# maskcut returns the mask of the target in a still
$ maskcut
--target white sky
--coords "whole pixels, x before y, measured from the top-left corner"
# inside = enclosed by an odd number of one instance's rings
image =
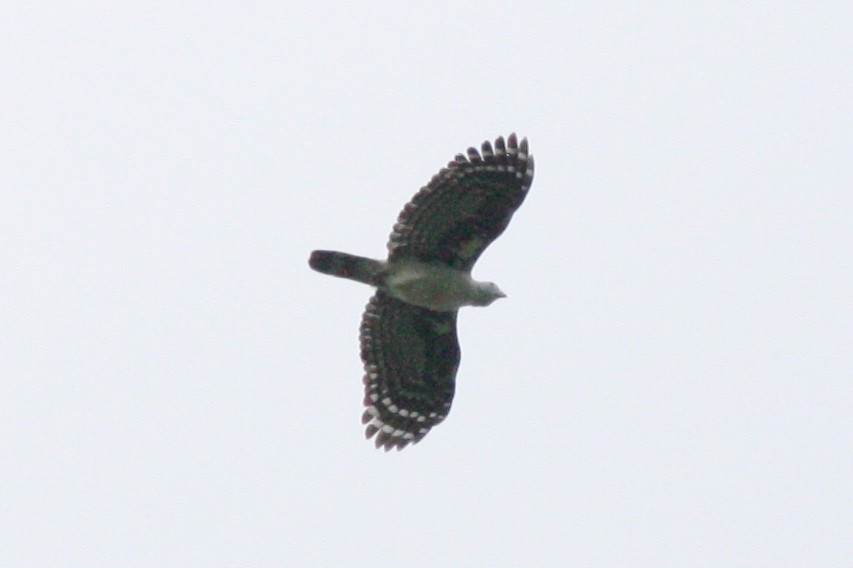
[[[839,567],[853,559],[853,109],[853,8],[806,2],[729,3],[475,2],[289,4],[285,2],[12,3],[0,7],[0,188],[0,458],[0,565],[9,567],[406,566]],[[356,335],[368,288],[315,274],[306,265],[311,248],[332,248],[379,257],[401,205],[457,152],[513,131],[528,137],[538,167],[531,194],[502,238],[483,256],[474,276],[497,282],[510,298],[460,314],[462,361],[451,416],[416,446],[385,455],[363,439],[361,366]]]

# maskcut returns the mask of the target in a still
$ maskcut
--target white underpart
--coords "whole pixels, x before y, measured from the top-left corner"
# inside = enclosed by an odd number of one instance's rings
[[[487,305],[503,295],[493,284],[473,280],[468,272],[453,269],[448,267],[412,261],[399,261],[389,267],[389,273],[385,281],[385,285],[389,293],[396,298],[410,304],[438,311],[453,311],[463,306],[478,305]]]

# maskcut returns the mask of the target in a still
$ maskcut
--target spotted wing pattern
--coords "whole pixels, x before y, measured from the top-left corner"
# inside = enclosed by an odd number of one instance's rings
[[[375,436],[375,446],[389,450],[395,447],[399,449],[418,441],[446,417],[451,406],[460,354],[456,332],[456,312],[438,312],[404,303],[379,290],[370,300],[364,313],[360,331],[361,353],[365,368],[365,411],[363,417],[368,438]]]
[[[459,154],[412,198],[400,214],[391,234],[388,245],[389,261],[406,258],[443,264],[462,270],[470,270],[484,249],[504,231],[516,209],[521,205],[532,182],[534,167],[533,157],[528,154],[528,144],[525,137],[519,144],[515,135],[511,134],[505,143],[502,137],[497,138],[493,146],[488,140],[482,144],[481,153],[474,148],[468,148],[467,155]]]

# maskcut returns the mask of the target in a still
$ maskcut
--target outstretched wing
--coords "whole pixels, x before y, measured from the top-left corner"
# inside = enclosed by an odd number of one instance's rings
[[[379,290],[370,300],[364,313],[360,331],[361,353],[365,368],[365,412],[363,416],[367,437],[376,436],[376,447],[384,446],[386,451],[394,447],[401,449],[410,443],[416,443],[433,427],[445,418],[451,406],[460,354],[456,332],[456,312],[438,312],[404,303]]]
[[[388,246],[390,260],[410,258],[426,262],[435,262],[468,272],[488,245],[504,231],[516,209],[521,205],[532,182],[533,172],[533,157],[528,155],[528,144],[525,137],[518,144],[516,136],[512,133],[505,144],[502,136],[495,141],[494,149],[489,141],[482,143],[482,154],[470,147],[466,155],[459,154],[412,198],[400,214],[391,234]]]

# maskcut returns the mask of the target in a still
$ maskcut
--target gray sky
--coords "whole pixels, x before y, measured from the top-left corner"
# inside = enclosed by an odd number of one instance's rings
[[[309,11],[283,2],[10,4],[0,9],[2,151],[0,155],[0,314],[0,566],[32,567],[349,566],[838,567],[853,558],[853,254],[851,10],[800,3],[609,3],[519,2],[312,4]],[[513,131],[529,138],[538,169],[529,198],[474,271],[477,278],[496,281],[510,298],[460,314],[462,359],[453,411],[419,445],[386,455],[363,439],[361,366],[356,335],[368,288],[311,272],[306,263],[311,248],[330,248],[379,257],[400,207],[457,152]]]

